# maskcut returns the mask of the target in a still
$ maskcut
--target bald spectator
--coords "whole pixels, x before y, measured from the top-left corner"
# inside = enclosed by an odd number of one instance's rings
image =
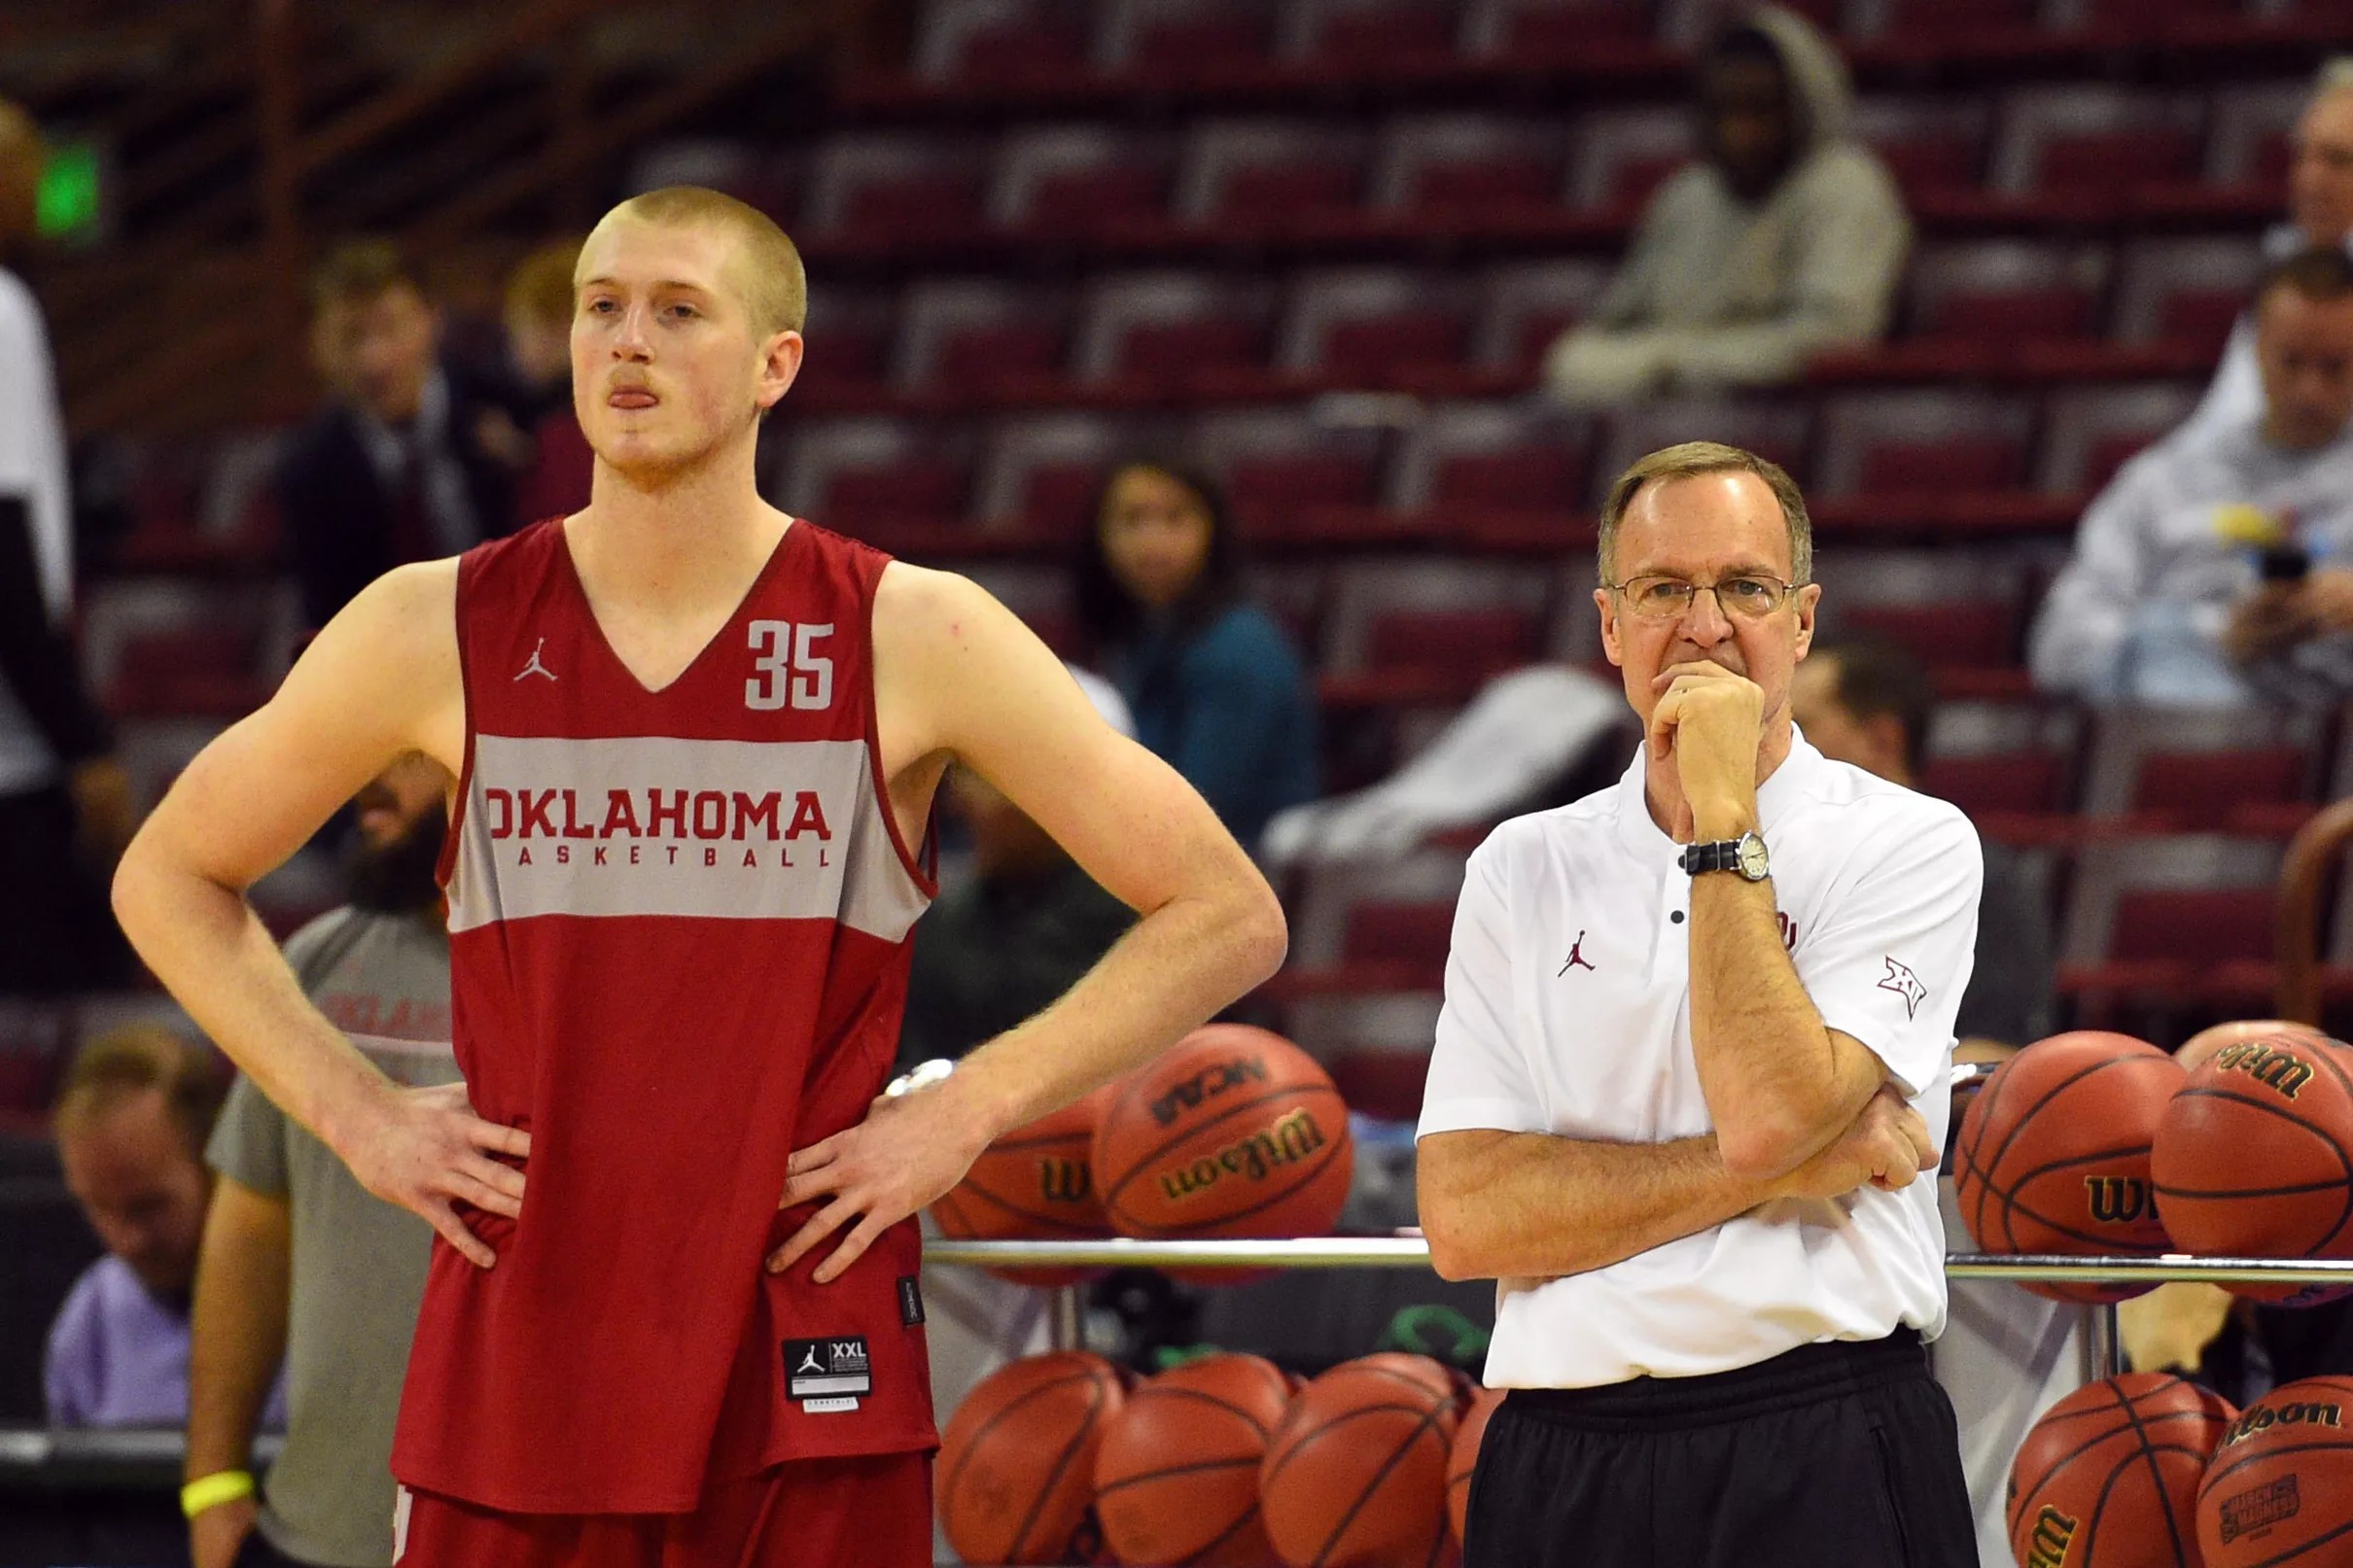
[[[201,1153],[229,1083],[226,1066],[211,1051],[163,1027],[133,1024],[88,1041],[71,1063],[53,1117],[65,1182],[108,1252],[74,1284],[51,1330],[44,1369],[49,1420],[59,1427],[180,1426],[187,1419],[191,1299],[211,1182]],[[282,1422],[282,1397],[272,1401],[273,1420]]]
[[[1574,404],[1605,404],[1653,393],[1790,382],[1817,350],[1879,339],[1886,328],[1911,236],[1911,225],[1891,173],[1850,132],[1852,90],[1840,56],[1818,29],[1789,11],[1768,5],[1720,34],[1700,62],[1697,108],[1705,157],[1668,179],[1645,210],[1629,256],[1589,322],[1560,338],[1548,356],[1544,374],[1552,394]]]
[[[2293,131],[2288,220],[2273,226],[2262,239],[2266,259],[2276,263],[2306,248],[2353,249],[2353,55],[2330,60],[2319,73],[2313,94]],[[2235,324],[2213,381],[2191,421],[2194,426],[2243,424],[2262,415],[2265,393],[2258,354],[2256,318],[2248,311]]]

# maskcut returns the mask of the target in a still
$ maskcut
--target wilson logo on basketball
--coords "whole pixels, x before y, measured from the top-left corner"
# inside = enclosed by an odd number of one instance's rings
[[[1325,1146],[1327,1138],[1311,1112],[1302,1107],[1287,1114],[1268,1128],[1188,1165],[1160,1173],[1162,1193],[1173,1202],[1183,1202],[1207,1193],[1228,1174],[1260,1181],[1278,1167],[1294,1164]]]
[[[2137,1177],[2116,1176],[2090,1176],[2085,1178],[2089,1210],[2092,1221],[2103,1224],[2131,1224],[2146,1215],[2155,1216],[2155,1202],[2147,1182]]]
[[[2291,1052],[2259,1042],[2242,1042],[2227,1046],[2215,1055],[2213,1062],[2225,1071],[2242,1072],[2290,1099],[2295,1099],[2303,1086],[2312,1078],[2314,1070],[2310,1063]]]
[[[1151,1101],[1148,1109],[1160,1127],[1171,1127],[1184,1111],[1194,1109],[1212,1098],[1247,1083],[1265,1083],[1270,1080],[1265,1063],[1254,1057],[1240,1057],[1215,1064],[1173,1085],[1169,1092]]]
[[[1037,1161],[1041,1199],[1050,1203],[1078,1203],[1087,1202],[1092,1196],[1091,1167],[1087,1161],[1063,1158],[1044,1158]]]
[[[2021,1568],[2064,1568],[2080,1521],[2046,1504],[2039,1510]]]
[[[2259,1407],[2246,1412],[2228,1429],[2220,1446],[2228,1447],[2276,1426],[2308,1425],[2341,1428],[2341,1407],[2334,1403],[2299,1402],[2283,1404],[2277,1408]]]
[[[2291,1474],[2271,1482],[2224,1500],[2221,1506],[2221,1540],[2227,1545],[2243,1535],[2261,1531],[2296,1516],[2301,1509],[2297,1475]]]

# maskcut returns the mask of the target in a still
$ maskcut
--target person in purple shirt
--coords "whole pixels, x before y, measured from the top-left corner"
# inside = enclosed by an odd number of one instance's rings
[[[212,1178],[200,1155],[226,1092],[227,1075],[211,1051],[159,1025],[131,1025],[88,1041],[68,1069],[53,1117],[65,1181],[108,1253],[80,1276],[51,1328],[44,1369],[49,1421],[59,1427],[181,1426],[187,1418],[191,1295]],[[282,1423],[282,1388],[271,1406]]]

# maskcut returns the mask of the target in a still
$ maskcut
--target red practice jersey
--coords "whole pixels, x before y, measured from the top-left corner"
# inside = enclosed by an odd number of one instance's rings
[[[934,888],[894,822],[878,750],[869,625],[885,555],[795,520],[733,615],[671,686],[646,691],[601,635],[557,519],[470,551],[459,564],[456,617],[467,708],[467,756],[443,876],[449,891],[455,1049],[477,1113],[532,1133],[521,1219],[469,1215],[499,1260],[483,1272],[437,1241],[401,1411],[392,1469],[409,1486],[507,1511],[573,1514],[691,1511],[706,1485],[797,1457],[900,1452],[934,1446],[913,1221],[895,1227],[838,1281],[810,1282],[831,1241],[778,1277],[761,1261],[810,1210],[777,1213],[789,1153],[858,1123],[889,1077],[904,1005],[910,931]]]

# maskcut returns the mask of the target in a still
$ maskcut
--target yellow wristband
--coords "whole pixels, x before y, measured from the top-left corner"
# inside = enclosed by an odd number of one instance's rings
[[[227,1471],[210,1474],[181,1487],[180,1498],[183,1515],[191,1519],[215,1507],[254,1496],[255,1482],[251,1474],[243,1471]]]

